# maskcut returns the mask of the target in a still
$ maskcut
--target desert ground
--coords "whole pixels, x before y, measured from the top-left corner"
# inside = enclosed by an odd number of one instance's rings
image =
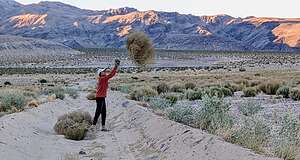
[[[215,53],[207,52],[187,51],[186,56],[182,56],[183,51],[161,51],[157,54],[155,63],[140,69],[130,62],[122,50],[89,50],[71,57],[41,59],[37,61],[30,59],[24,61],[7,61],[0,68],[0,108],[0,156],[7,160],[27,160],[43,159],[47,160],[60,159],[66,160],[89,159],[143,159],[148,160],[171,159],[187,159],[254,160],[280,159],[293,160],[299,160],[300,106],[300,81],[300,60],[298,54],[284,53]],[[95,109],[95,101],[87,99],[87,95],[93,94],[95,87],[95,72],[97,68],[110,66],[115,58],[121,59],[122,63],[118,75],[111,80],[109,95],[107,99],[108,109],[108,128],[112,131],[91,133],[87,131],[83,140],[77,141],[68,139],[55,132],[54,127],[59,117],[73,111],[87,111],[93,116]],[[20,106],[16,102],[7,107],[4,102],[6,93],[22,94],[24,103]],[[58,97],[62,93],[50,92],[58,87],[73,90],[64,92],[62,97]]]

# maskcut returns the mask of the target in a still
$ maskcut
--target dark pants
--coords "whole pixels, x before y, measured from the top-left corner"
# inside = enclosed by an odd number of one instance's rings
[[[105,125],[106,117],[106,105],[105,98],[103,97],[99,98],[96,98],[97,107],[96,110],[93,122],[93,125],[96,125],[99,117],[101,113],[101,122],[103,127]]]

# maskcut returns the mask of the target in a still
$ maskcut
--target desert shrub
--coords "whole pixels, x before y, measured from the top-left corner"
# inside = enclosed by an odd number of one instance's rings
[[[291,89],[289,96],[293,99],[293,100],[298,101],[300,100],[300,89],[298,88],[295,88]]]
[[[43,84],[48,82],[47,81],[46,79],[45,79],[40,79],[39,82]]]
[[[232,96],[233,96],[233,93],[229,88],[221,87],[221,90],[223,94],[225,97]]]
[[[270,129],[268,125],[263,122],[265,121],[257,117],[246,117],[243,122],[240,128],[233,134],[232,141],[233,143],[241,145],[258,152],[262,152],[263,150],[263,146],[265,146],[268,141],[268,139],[270,135]]]
[[[175,104],[180,98],[181,100],[181,94],[172,92],[168,93],[162,94],[162,98],[169,100],[172,104]]]
[[[175,92],[183,92],[184,88],[185,88],[182,84],[178,83],[175,83],[171,85],[170,91]]]
[[[0,107],[0,111],[7,111],[12,109],[12,107],[14,107],[18,110],[22,110],[26,104],[26,98],[21,91],[11,90],[10,91],[6,91],[1,93],[0,96],[0,100],[1,104]]]
[[[134,100],[141,101],[146,100],[150,97],[153,97],[158,95],[157,91],[152,88],[153,87],[147,86],[143,86],[135,88],[130,92],[130,98]]]
[[[244,79],[240,80],[239,80],[236,82],[239,86],[239,88],[244,89],[242,88],[249,87],[250,87],[250,84],[248,80]]]
[[[159,94],[168,92],[170,90],[169,86],[165,83],[161,83],[157,85],[159,86],[156,87],[156,89]]]
[[[150,98],[149,103],[150,107],[152,107],[154,109],[165,110],[165,109],[173,106],[174,102],[170,101],[170,100],[157,97],[153,97],[155,98]]]
[[[195,90],[197,91],[189,89],[185,91],[185,98],[191,101],[198,100],[202,98],[202,91],[200,90]]]
[[[4,85],[12,85],[12,83],[8,81],[4,82]]]
[[[258,86],[259,90],[265,93],[266,94],[271,95],[275,95],[278,89],[280,88],[281,84],[280,82],[276,81],[267,81],[269,82],[262,83]]]
[[[145,33],[141,32],[133,32],[128,35],[128,36],[126,47],[129,53],[129,58],[135,63],[139,65],[144,65],[153,62],[154,54],[154,49],[151,41]]]
[[[194,125],[195,119],[195,112],[196,114],[195,108],[190,107],[186,106],[183,106],[177,105],[173,107],[168,109],[167,112],[167,114],[168,118],[177,122],[182,123],[188,125]]]
[[[225,130],[231,128],[233,124],[233,117],[229,114],[229,110],[230,108],[229,104],[224,102],[223,98],[220,98],[216,96],[211,96],[205,95],[202,97],[203,101],[203,106],[197,114],[197,126],[198,126],[202,129],[206,130],[211,133],[215,134],[217,130]]]
[[[62,100],[65,98],[66,91],[65,88],[61,87],[52,87],[54,88],[50,88],[46,89],[45,93],[48,95],[50,95],[55,94],[56,98],[58,98]]]
[[[285,98],[289,98],[289,96],[290,88],[287,86],[282,86],[279,88],[278,89],[276,92],[276,95],[282,95],[284,99]]]
[[[233,94],[235,92],[241,90],[241,87],[238,85],[234,83],[226,83],[222,86],[225,88],[226,88],[230,89]]]
[[[133,88],[133,85],[131,84],[124,84],[119,86],[118,85],[117,90],[123,93],[127,93],[127,94],[131,92]]]
[[[209,87],[211,88],[207,88],[204,92],[204,94],[205,94],[211,97],[216,96],[220,98],[224,97],[224,94],[221,88],[219,87]]]
[[[245,72],[247,70],[244,68],[239,68],[240,73],[241,72]]]
[[[251,116],[257,113],[263,109],[261,106],[261,104],[251,101],[247,101],[241,104],[240,105],[238,108],[239,112],[244,115],[247,116]]]
[[[243,91],[243,96],[246,97],[255,97],[257,95],[257,91],[256,88],[252,87],[246,87],[248,88],[244,88]]]
[[[185,83],[184,87],[185,85],[185,89],[192,89],[196,88],[196,84],[195,84],[191,82],[187,83]]]
[[[300,160],[300,156],[299,151],[300,153],[299,147],[293,144],[280,144],[280,145],[276,147],[275,152],[275,154],[276,156],[285,160]]]
[[[282,117],[278,134],[278,138],[277,146],[275,149],[275,155],[286,160],[296,160],[300,159],[299,149],[300,141],[300,135],[299,137],[300,129],[300,122],[296,116],[291,113],[287,113]]]
[[[299,137],[300,129],[300,123],[296,116],[291,113],[288,113],[283,116],[281,124],[281,128],[279,132],[279,134],[281,138],[291,142],[293,142],[300,145],[300,135]]]
[[[91,124],[92,120],[91,116],[88,112],[74,111],[76,112],[72,112],[59,117],[57,122],[54,127],[54,130],[59,134],[65,135],[66,138],[74,140],[81,140],[83,139],[88,128]]]
[[[79,94],[77,90],[73,88],[66,88],[65,93],[66,91],[66,95],[67,94],[74,99],[78,98],[79,96]]]

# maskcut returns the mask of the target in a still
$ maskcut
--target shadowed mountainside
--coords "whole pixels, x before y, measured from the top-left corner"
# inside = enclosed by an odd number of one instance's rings
[[[275,18],[259,18],[255,17],[235,18],[228,15],[202,16],[186,15],[175,12],[139,11],[133,8],[123,8],[98,11],[86,10],[62,3],[58,2],[42,2],[35,4],[24,5],[11,0],[0,0],[0,34],[6,34],[50,40],[62,43],[73,48],[82,48],[80,47],[93,48],[107,47],[114,48],[122,48],[127,35],[134,30],[138,30],[143,31],[149,34],[154,43],[155,47],[169,49],[185,49],[218,50],[259,51],[300,51],[300,18],[289,19]]]

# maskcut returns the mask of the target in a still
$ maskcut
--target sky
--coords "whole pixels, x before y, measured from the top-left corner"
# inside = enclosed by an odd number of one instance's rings
[[[132,7],[142,11],[150,10],[174,12],[178,12],[183,14],[206,15],[227,14],[236,17],[246,17],[248,16],[265,17],[296,18],[300,18],[300,13],[299,8],[300,4],[300,0],[150,0],[146,1],[140,0],[54,0],[58,1],[76,6],[83,9],[104,10],[113,8],[128,7]],[[15,0],[23,4],[37,3],[41,0]]]

